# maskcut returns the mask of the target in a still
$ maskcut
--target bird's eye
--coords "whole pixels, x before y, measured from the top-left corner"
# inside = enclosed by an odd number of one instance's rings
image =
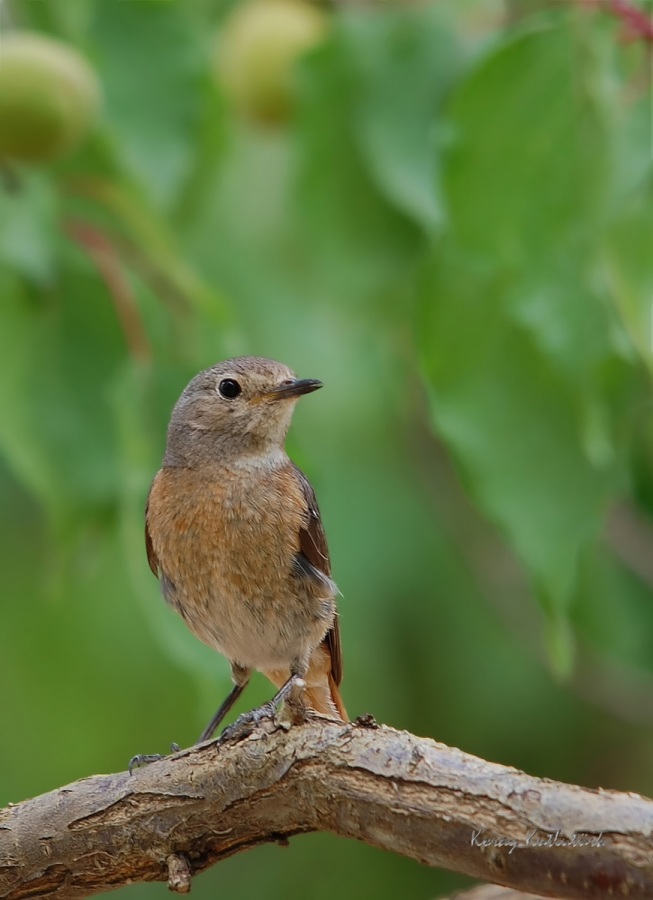
[[[218,385],[218,389],[221,396],[226,399],[234,399],[241,393],[242,389],[237,380],[227,378],[222,380]]]

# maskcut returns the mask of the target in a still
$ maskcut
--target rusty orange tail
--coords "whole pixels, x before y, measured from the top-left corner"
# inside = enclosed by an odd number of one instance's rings
[[[350,721],[339,690],[330,672],[326,678],[322,677],[321,682],[309,682],[306,691],[306,700],[309,706],[317,712],[332,718],[338,718],[345,722]]]

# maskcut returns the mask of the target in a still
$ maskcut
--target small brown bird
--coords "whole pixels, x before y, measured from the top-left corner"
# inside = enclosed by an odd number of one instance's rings
[[[208,739],[246,687],[253,669],[262,672],[279,690],[271,702],[243,717],[255,720],[272,712],[281,701],[300,695],[310,708],[329,717],[348,720],[339,691],[342,667],[335,584],[332,579],[326,539],[313,489],[304,474],[291,462],[283,447],[297,398],[322,387],[320,380],[298,379],[288,367],[266,358],[242,357],[224,361],[198,374],[185,388],[171,415],[163,464],[152,483],[146,510],[146,544],[149,566],[159,579],[163,595],[197,637],[229,658],[234,686],[199,739]]]

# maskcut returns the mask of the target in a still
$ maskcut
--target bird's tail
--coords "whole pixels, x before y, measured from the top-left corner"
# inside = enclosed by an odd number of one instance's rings
[[[347,722],[349,719],[338,687],[330,672],[325,679],[324,675],[319,682],[307,682],[307,688],[305,694],[307,705],[318,713]]]

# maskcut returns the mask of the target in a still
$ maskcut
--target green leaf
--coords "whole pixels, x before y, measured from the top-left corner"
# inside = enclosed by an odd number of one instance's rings
[[[553,673],[560,681],[568,679],[573,671],[576,653],[574,636],[567,613],[567,609],[554,606],[549,609],[549,598],[546,593],[539,598],[548,613],[544,632],[545,644]]]
[[[39,172],[31,172],[18,169],[9,174],[15,184],[0,187],[0,263],[20,273],[36,284],[46,285],[52,282],[56,266],[55,253],[58,207],[58,202],[50,178]]]
[[[607,545],[599,545],[584,555],[581,562],[577,599],[573,616],[574,624],[582,636],[609,659],[618,660],[627,666],[653,672],[653,606],[649,587],[614,557]],[[617,511],[612,527],[623,527],[624,518],[630,525],[637,521],[636,515],[625,507]]]
[[[570,669],[572,653],[567,617],[581,549],[596,538],[602,523],[603,511],[620,475],[615,438],[626,412],[613,402],[630,377],[627,345],[610,309],[597,261],[611,188],[608,121],[601,93],[592,89],[596,60],[562,14],[556,26],[524,33],[493,49],[459,84],[447,106],[454,138],[444,155],[443,184],[451,227],[446,239],[432,251],[421,287],[423,360],[431,392],[433,420],[454,453],[481,508],[499,524],[525,564],[549,618],[548,646],[554,667],[562,675]]]
[[[648,367],[653,371],[653,266],[651,262],[653,251],[653,177],[649,174],[645,182],[627,200],[617,214],[608,236],[607,256],[610,285],[614,305],[633,344]]]
[[[16,474],[42,501],[52,520],[59,525],[81,511],[98,514],[105,513],[115,499],[116,473],[113,428],[105,394],[114,367],[124,350],[124,343],[106,287],[83,271],[66,268],[55,291],[37,300],[17,284],[3,296],[3,327],[0,331],[0,415],[13,426],[2,430],[0,445]]]
[[[37,439],[33,421],[33,400],[27,389],[36,356],[35,350],[37,326],[35,304],[20,281],[5,274],[0,280],[3,298],[2,323],[0,330],[0,418],[10,426],[0,429],[0,450],[17,477],[44,505],[52,514],[57,515],[65,505],[65,488],[56,473],[47,443]]]
[[[308,57],[300,68],[300,102],[294,139],[297,156],[294,195],[300,238],[309,242],[312,256],[327,274],[334,288],[359,293],[379,291],[401,272],[403,277],[405,263],[419,247],[416,228],[408,218],[397,211],[379,191],[371,177],[358,144],[356,112],[351,105],[356,91],[357,77],[349,46],[343,32],[336,29],[327,43]]]
[[[426,228],[432,230],[441,223],[443,213],[436,176],[434,160],[440,124],[437,112],[460,64],[461,50],[458,39],[445,22],[442,10],[433,5],[397,9],[390,8],[350,14],[343,22],[343,39],[356,73],[354,108],[354,127],[372,178],[388,199]]]
[[[597,535],[611,482],[611,473],[592,466],[582,443],[577,400],[568,383],[534,341],[529,331],[515,323],[505,312],[505,283],[498,273],[472,269],[466,257],[448,245],[435,254],[422,281],[422,343],[425,373],[430,387],[432,415],[438,432],[444,437],[458,459],[470,488],[482,508],[499,524],[554,607],[563,608],[571,595],[579,549]]]
[[[44,2],[24,4],[20,4],[20,22],[22,27],[28,27],[35,30],[48,32],[72,41],[82,39],[88,25],[94,0],[69,0],[65,4],[60,4]]]
[[[578,47],[576,36],[563,17],[558,27],[528,32],[504,43],[487,56],[458,86],[448,107],[453,135],[451,145],[444,159],[444,182],[454,234],[469,251],[494,257],[508,266],[522,266],[528,253],[528,266],[547,269],[555,258],[581,254],[598,229],[609,186],[608,145],[605,128],[590,86],[593,71],[586,71],[585,60]]]
[[[204,83],[209,77],[208,40],[203,40],[187,8],[182,3],[158,2],[102,3],[97,5],[90,38],[106,94],[106,118],[118,152],[129,170],[146,186],[155,202],[167,209],[173,204],[193,167],[204,104]]]

